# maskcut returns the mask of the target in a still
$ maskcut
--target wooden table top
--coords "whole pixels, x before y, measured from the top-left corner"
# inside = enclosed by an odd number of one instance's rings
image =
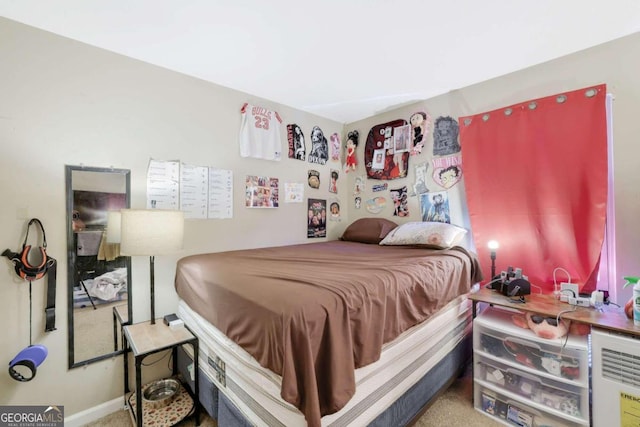
[[[483,288],[476,292],[469,295],[469,299],[476,302],[482,302],[494,305],[513,308],[519,310],[533,312],[550,316],[557,316],[561,311],[563,319],[576,321],[604,329],[634,335],[640,337],[640,327],[634,325],[634,322],[625,315],[623,308],[612,305],[605,305],[602,311],[589,307],[573,306],[555,299],[553,295],[533,293],[524,297],[525,302],[519,302],[517,299],[505,296],[494,290]]]

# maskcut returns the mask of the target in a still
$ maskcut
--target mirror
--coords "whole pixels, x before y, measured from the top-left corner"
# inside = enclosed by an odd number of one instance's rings
[[[126,323],[132,318],[130,285],[131,281],[131,257],[119,256],[119,244],[106,242],[107,211],[130,208],[130,170],[65,165],[67,214],[68,304],[68,368],[83,366],[122,353],[121,323]]]

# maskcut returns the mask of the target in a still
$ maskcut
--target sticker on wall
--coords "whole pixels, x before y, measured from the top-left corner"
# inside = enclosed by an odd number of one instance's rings
[[[446,191],[436,192],[425,193],[420,196],[421,205],[422,221],[435,222],[450,223],[450,214],[449,209],[448,196]]]
[[[397,189],[390,190],[390,197],[394,205],[394,216],[405,217],[409,216],[409,211],[407,201],[408,201],[407,186],[402,187]]]
[[[330,174],[330,180],[329,187],[328,191],[332,193],[337,193],[338,191],[338,187],[339,171],[335,169],[331,169]]]
[[[377,184],[372,186],[372,191],[375,192],[386,191],[388,188],[388,184],[386,183],[382,184]]]
[[[348,133],[346,145],[345,150],[346,154],[345,167],[345,173],[348,173],[350,171],[355,171],[357,164],[356,150],[359,142],[359,131],[355,130]]]
[[[362,198],[360,196],[356,196],[354,199],[354,205],[355,209],[360,209],[361,207],[362,202]]]
[[[340,204],[339,200],[335,199],[334,200],[330,200],[329,205],[329,219],[332,221],[339,221],[341,220],[340,211]]]
[[[314,126],[311,132],[311,149],[308,158],[310,163],[315,163],[323,165],[327,163],[328,157],[328,142],[322,131],[320,127]]]
[[[414,195],[419,195],[428,192],[429,190],[426,184],[428,165],[428,163],[424,162],[419,164],[415,165],[414,169],[415,173],[415,182],[413,186]]]
[[[326,200],[320,199],[308,199],[308,219],[307,238],[317,238],[326,237]]]
[[[331,146],[331,160],[334,161],[340,161],[341,144],[340,137],[338,133],[334,133],[330,136]]]
[[[296,124],[287,124],[287,134],[289,150],[289,158],[300,160],[304,161],[306,152],[305,142],[304,135],[301,128]]]
[[[304,194],[304,183],[284,183],[284,203],[302,203]]]
[[[308,183],[309,187],[316,189],[318,189],[320,185],[320,175],[319,171],[315,170],[308,170]]]
[[[279,203],[278,186],[278,178],[272,178],[261,176],[252,176],[248,175],[246,179],[245,206],[251,208],[277,208]]]
[[[430,123],[430,116],[425,112],[416,112],[411,115],[409,120],[412,131],[412,147],[410,152],[411,156],[421,154],[424,145],[428,127]]]
[[[383,197],[376,197],[366,201],[366,209],[369,213],[376,214],[380,213],[385,207],[386,205],[386,199]]]
[[[360,175],[355,177],[354,186],[354,190],[353,194],[355,195],[359,195],[365,191],[365,177],[364,175]]]
[[[460,155],[445,157],[437,158],[433,158],[433,179],[437,184],[446,189],[449,189],[460,181],[462,177],[462,168],[461,170],[462,158],[461,154]]]
[[[442,116],[436,119],[434,124],[433,139],[434,137],[433,156],[444,156],[454,154],[460,152],[460,145],[458,141],[459,129],[457,121],[449,116],[444,117]]]

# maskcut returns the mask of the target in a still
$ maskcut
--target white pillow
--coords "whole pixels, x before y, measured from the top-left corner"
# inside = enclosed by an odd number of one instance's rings
[[[461,242],[467,232],[466,229],[448,223],[434,222],[408,222],[397,227],[387,234],[385,238],[378,244],[383,245],[424,245],[441,249],[450,248]]]

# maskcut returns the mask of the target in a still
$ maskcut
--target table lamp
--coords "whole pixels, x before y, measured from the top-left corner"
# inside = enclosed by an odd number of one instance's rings
[[[120,251],[121,255],[135,256],[144,255],[150,257],[150,284],[151,316],[150,323],[155,325],[154,265],[154,256],[179,252],[182,248],[184,229],[184,215],[182,211],[154,209],[144,209],[140,210],[130,209],[122,209],[121,214],[121,220],[120,224],[121,234]]]
[[[117,244],[121,243],[121,214],[120,209],[116,211],[107,211],[107,218],[106,239],[107,243],[112,243]]]
[[[495,269],[496,251],[499,247],[499,243],[495,240],[490,240],[487,245],[490,251],[491,265],[491,279],[492,281],[495,277]]]

